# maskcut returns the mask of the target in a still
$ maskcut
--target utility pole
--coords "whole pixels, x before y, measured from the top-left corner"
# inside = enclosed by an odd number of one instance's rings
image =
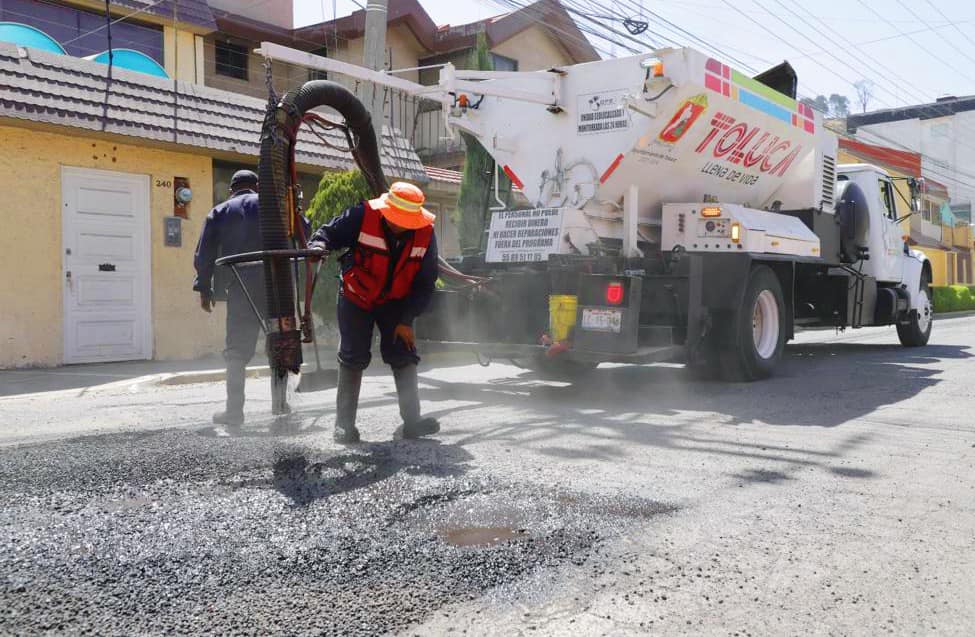
[[[363,66],[373,70],[383,70],[385,63],[385,40],[387,25],[387,8],[388,0],[368,0],[365,11],[364,41],[363,54]],[[381,91],[377,85],[368,82],[365,86],[364,96],[366,105],[371,115],[379,149],[382,150],[382,127],[384,119],[383,99]]]

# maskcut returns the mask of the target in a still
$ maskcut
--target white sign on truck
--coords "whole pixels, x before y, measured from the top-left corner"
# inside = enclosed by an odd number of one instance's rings
[[[537,208],[520,210],[503,210],[494,212],[491,218],[486,255],[486,261],[492,263],[527,262],[546,261],[551,253],[558,251],[561,239],[562,208]]]
[[[624,103],[624,98],[628,94],[628,90],[615,90],[581,95],[577,98],[577,134],[584,135],[612,132],[628,128],[630,124],[629,114]]]

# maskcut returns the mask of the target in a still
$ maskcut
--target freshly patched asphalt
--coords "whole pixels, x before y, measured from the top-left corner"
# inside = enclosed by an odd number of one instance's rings
[[[569,563],[584,569],[604,541],[634,523],[675,510],[673,505],[634,498],[608,499],[516,483],[478,472],[468,475],[469,456],[462,448],[433,441],[374,443],[343,449],[319,447],[319,431],[289,436],[285,442],[252,429],[235,439],[209,438],[204,430],[170,430],[83,437],[59,442],[0,450],[0,525],[6,530],[0,550],[0,634],[43,632],[105,634],[162,633],[166,632],[375,634],[410,627],[449,604],[476,599],[486,591],[519,580],[524,574]]]
[[[891,328],[799,334],[775,378],[749,385],[696,381],[677,366],[605,366],[576,384],[554,382],[504,363],[482,368],[469,360],[420,369],[424,413],[438,417],[443,430],[430,441],[396,441],[396,393],[388,371],[376,364],[364,383],[358,419],[365,443],[344,449],[331,440],[335,390],[293,396],[295,419],[281,428],[270,421],[267,380],[248,381],[247,426],[237,438],[216,437],[208,418],[223,398],[221,383],[162,386],[124,376],[111,384],[55,388],[55,378],[35,393],[23,391],[41,371],[0,373],[0,634],[167,634],[644,635],[975,635],[975,316],[937,320],[929,347],[903,349]],[[86,369],[66,368],[57,373],[83,375]]]

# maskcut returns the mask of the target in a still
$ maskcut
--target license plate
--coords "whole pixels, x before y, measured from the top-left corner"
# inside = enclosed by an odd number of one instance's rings
[[[582,328],[587,330],[617,333],[621,333],[622,318],[623,310],[607,309],[583,309],[582,314]]]

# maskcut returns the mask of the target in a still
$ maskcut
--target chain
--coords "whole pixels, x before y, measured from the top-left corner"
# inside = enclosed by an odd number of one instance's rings
[[[270,104],[275,105],[277,104],[278,100],[273,84],[272,63],[270,58],[265,57],[264,63],[265,71],[265,82],[268,95],[268,100]]]

